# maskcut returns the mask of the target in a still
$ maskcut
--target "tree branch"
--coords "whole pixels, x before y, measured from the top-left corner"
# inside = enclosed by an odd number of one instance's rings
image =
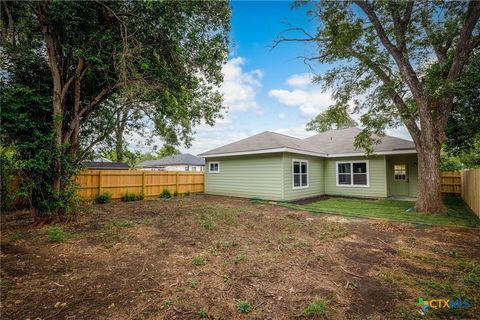
[[[404,78],[410,89],[415,99],[420,110],[423,111],[426,117],[430,117],[428,107],[428,99],[414,70],[410,63],[398,48],[392,44],[382,24],[371,6],[366,1],[353,1],[367,16],[374,27],[382,43],[395,61],[403,78]]]

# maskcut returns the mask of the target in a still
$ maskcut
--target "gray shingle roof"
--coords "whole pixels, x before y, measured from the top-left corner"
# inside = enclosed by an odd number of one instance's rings
[[[330,130],[305,139],[304,141],[308,142],[315,147],[330,155],[349,153],[364,153],[364,149],[355,149],[353,144],[355,137],[362,131],[358,128],[348,128],[344,129]],[[385,152],[415,149],[414,142],[386,135],[381,139],[381,143],[374,146],[374,152]]]
[[[345,129],[330,130],[305,139],[301,139],[267,131],[226,145],[206,152],[199,156],[203,156],[244,152],[264,151],[272,149],[286,148],[301,151],[315,153],[320,156],[324,155],[349,154],[354,153],[363,154],[364,150],[355,149],[353,144],[355,137],[361,130],[357,128],[349,128]],[[414,142],[390,136],[384,136],[381,140],[380,144],[374,146],[374,152],[388,152],[410,150],[415,150]]]
[[[157,160],[151,160],[145,161],[139,164],[138,167],[154,167],[158,166],[177,165],[189,165],[200,166],[205,165],[205,160],[190,154],[177,154],[179,155],[174,155]]]
[[[123,162],[111,162],[89,161],[85,161],[83,162],[82,163],[83,167],[87,169],[104,169],[106,170],[111,169],[115,170],[122,169],[128,169],[130,168],[128,164]]]
[[[267,131],[256,135],[237,141],[201,154],[199,155],[207,155],[231,153],[265,150],[283,148],[288,148],[296,150],[322,154],[322,152],[305,141],[301,139],[277,133]]]

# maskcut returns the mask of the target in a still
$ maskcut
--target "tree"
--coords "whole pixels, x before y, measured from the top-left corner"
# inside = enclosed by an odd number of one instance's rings
[[[159,151],[157,155],[158,159],[159,159],[170,156],[180,154],[180,151],[176,148],[174,146],[168,145],[163,145],[161,149]]]
[[[445,146],[445,151],[452,155],[467,154],[471,153],[480,139],[480,50],[477,50],[469,59],[462,77],[459,81],[457,88],[458,95],[454,101],[452,111],[445,130],[446,135]]]
[[[373,134],[384,135],[385,128],[404,123],[415,143],[418,159],[418,196],[415,209],[424,212],[444,212],[441,194],[440,165],[440,151],[445,138],[444,132],[457,94],[456,87],[463,74],[463,68],[469,56],[480,44],[479,26],[480,2],[392,1],[354,1],[338,2],[322,1],[311,5],[310,14],[319,21],[316,33],[312,34],[302,28],[290,28],[289,32],[297,32],[300,36],[281,36],[274,45],[287,41],[314,42],[318,53],[308,59],[328,64],[337,64],[331,70],[314,80],[322,84],[324,88],[333,90],[333,97],[337,105],[345,105],[355,97],[364,96],[363,102],[355,101],[355,111],[367,111],[360,119],[365,129],[355,140],[355,146],[371,152]]]
[[[307,131],[313,131],[322,132],[333,129],[342,129],[357,126],[357,123],[350,116],[348,112],[347,108],[330,107],[325,111],[316,116],[314,119],[307,123],[306,128]]]
[[[184,1],[166,2],[144,1],[94,1],[90,2],[45,0],[36,2],[2,1],[2,18],[7,17],[8,24],[2,23],[2,56],[8,78],[6,82],[6,88],[21,84],[36,88],[42,86],[40,95],[50,99],[51,107],[50,121],[54,139],[52,190],[54,196],[61,193],[62,181],[66,181],[71,173],[62,166],[64,159],[70,158],[77,162],[82,154],[81,130],[85,123],[96,115],[101,117],[97,111],[114,96],[130,96],[154,122],[157,133],[169,144],[191,143],[192,127],[202,122],[212,125],[220,114],[222,98],[218,88],[222,80],[221,69],[227,58],[230,9],[227,3],[222,1],[208,1],[196,2]],[[50,72],[48,80],[44,82],[31,83],[27,75],[46,68]],[[26,65],[32,66],[29,70],[24,69]]]

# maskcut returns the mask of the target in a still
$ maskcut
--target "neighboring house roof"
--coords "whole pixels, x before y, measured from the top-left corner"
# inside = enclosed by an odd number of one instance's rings
[[[128,169],[130,168],[128,164],[123,162],[109,162],[89,161],[84,161],[82,164],[84,168],[89,169],[98,169],[111,170]]]
[[[205,166],[205,160],[190,154],[177,154],[179,155],[174,155],[157,160],[151,160],[145,161],[139,164],[138,167],[156,167],[160,166],[179,165]]]
[[[217,156],[226,156],[248,154],[254,154],[278,152],[289,152],[322,156],[329,157],[341,156],[362,155],[365,153],[363,149],[355,149],[354,144],[355,137],[361,130],[357,128],[348,128],[346,129],[330,130],[305,139],[296,138],[272,132],[264,132],[253,136],[206,152],[199,155],[204,157]],[[373,152],[377,154],[415,153],[415,147],[414,142],[390,136],[385,136],[381,138],[381,143],[373,147]]]
[[[301,139],[277,133],[267,131],[262,133],[249,137],[203,153],[201,156],[236,153],[244,152],[247,153],[266,153],[265,151],[271,152],[288,151],[299,151],[303,152],[321,155],[325,154],[305,141]]]

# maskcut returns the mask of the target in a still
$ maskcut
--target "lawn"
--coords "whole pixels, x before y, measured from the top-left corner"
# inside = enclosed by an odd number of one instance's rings
[[[95,205],[85,208],[85,213],[69,223],[33,228],[34,217],[27,211],[1,213],[1,297],[0,311],[3,319],[297,319],[340,319],[345,320],[378,319],[405,320],[418,319],[417,299],[469,299],[471,307],[465,309],[428,311],[425,319],[450,318],[455,315],[463,319],[474,319],[480,312],[480,233],[474,228],[443,226],[426,226],[420,229],[414,225],[383,220],[347,219],[338,215],[318,215],[266,203],[253,203],[249,200],[199,195],[168,200],[156,199]]]
[[[302,204],[282,203],[282,205],[293,209],[305,210],[317,214],[336,214],[350,217],[367,218],[374,218],[385,219],[395,221],[429,225],[452,225],[472,227],[480,227],[480,219],[471,212],[471,211],[461,199],[456,197],[447,197],[443,200],[448,211],[444,214],[428,214],[415,212],[413,202],[396,200],[374,200],[343,198],[334,198],[336,197],[307,204]]]

